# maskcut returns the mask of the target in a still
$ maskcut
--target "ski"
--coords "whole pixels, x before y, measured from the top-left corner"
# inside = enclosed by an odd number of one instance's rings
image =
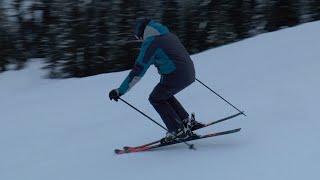
[[[210,126],[224,121],[234,118],[244,113],[245,112],[240,112],[235,114],[221,119],[210,122],[206,124],[202,127],[201,127],[194,129],[193,130],[193,131],[196,130]]]
[[[202,127],[199,127],[195,129],[193,129],[193,131],[201,129],[215,124],[231,119],[236,117],[244,113],[245,112],[241,112],[234,114],[224,118],[210,122],[206,124]],[[153,142],[138,146],[134,147],[126,146],[123,147],[123,150],[129,150],[131,148],[140,148],[145,146],[149,146],[160,142],[161,140],[161,139]]]
[[[169,143],[161,144],[159,140],[159,144],[153,145],[139,146],[139,147],[123,149],[124,150],[116,149],[114,152],[117,154],[123,154],[127,153],[140,152],[149,150],[158,148],[167,146],[182,143],[178,141],[174,141]],[[189,138],[184,141],[185,142],[202,139],[219,136],[222,135],[230,134],[238,132],[242,129],[240,128],[235,129],[226,131],[224,131],[210,134],[194,136]]]

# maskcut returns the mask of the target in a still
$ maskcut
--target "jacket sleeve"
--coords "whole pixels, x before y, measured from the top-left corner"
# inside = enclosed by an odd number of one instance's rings
[[[124,94],[130,90],[139,80],[143,77],[147,70],[153,62],[155,56],[156,50],[156,48],[153,43],[154,41],[154,37],[148,37],[143,43],[138,57],[133,68],[132,69],[129,74],[120,86],[119,88],[119,92],[120,94]]]

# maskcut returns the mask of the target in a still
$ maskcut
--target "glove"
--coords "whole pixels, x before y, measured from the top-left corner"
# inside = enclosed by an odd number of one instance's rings
[[[116,101],[118,101],[118,100],[122,94],[118,92],[120,91],[118,89],[114,89],[110,91],[109,96],[110,100],[112,100],[112,99]]]

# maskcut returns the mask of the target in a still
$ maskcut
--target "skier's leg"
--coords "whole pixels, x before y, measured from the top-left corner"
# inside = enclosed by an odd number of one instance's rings
[[[169,99],[175,94],[181,90],[174,88],[170,88],[160,83],[154,88],[154,89],[150,95],[149,98],[150,103],[151,103],[162,119],[170,132],[176,131],[179,128],[183,126],[181,123],[181,119],[177,113],[168,102]]]
[[[178,115],[179,116],[181,120],[187,119],[189,116],[189,114],[187,112],[177,99],[173,96],[172,97],[168,99],[168,102]]]
[[[186,127],[191,130],[194,130],[202,127],[206,125],[205,124],[197,121],[191,117],[190,119],[189,116],[189,115],[184,108],[177,99],[173,96],[172,97],[168,99],[168,102],[178,115],[180,118],[180,119],[184,125]]]

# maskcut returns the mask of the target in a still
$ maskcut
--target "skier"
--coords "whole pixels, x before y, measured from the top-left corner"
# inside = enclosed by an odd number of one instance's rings
[[[166,142],[170,142],[176,139],[186,139],[192,135],[193,135],[192,130],[197,126],[204,126],[202,124],[189,117],[189,115],[179,102],[174,96],[176,94],[193,83],[195,80],[195,72],[194,65],[189,54],[178,38],[175,34],[170,33],[167,27],[148,18],[144,18],[144,19],[137,21],[135,29],[135,39],[143,41],[139,56],[137,58],[134,66],[129,74],[119,88],[110,91],[109,96],[110,100],[118,101],[119,97],[126,93],[141,79],[151,64],[154,64],[157,68],[161,78],[160,82],[156,85],[149,97],[149,101],[158,113],[168,129],[168,131],[164,139]]]

